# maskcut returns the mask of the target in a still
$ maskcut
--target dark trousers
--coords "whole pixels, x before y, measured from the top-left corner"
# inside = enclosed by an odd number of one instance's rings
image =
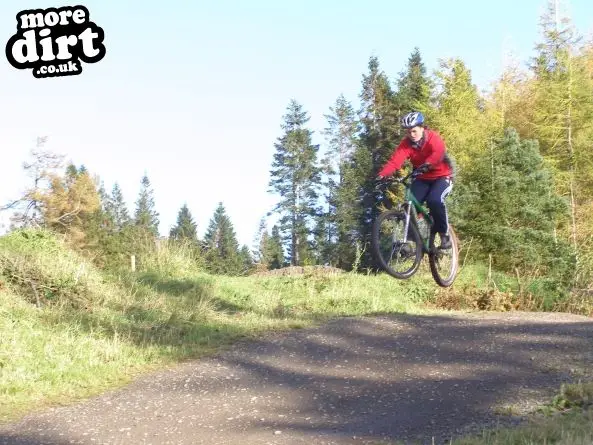
[[[435,180],[416,180],[412,183],[411,190],[416,199],[422,203],[425,202],[434,220],[434,230],[439,233],[443,233],[448,234],[448,216],[445,201],[446,196],[451,192],[452,186],[452,181],[448,178],[439,178]]]

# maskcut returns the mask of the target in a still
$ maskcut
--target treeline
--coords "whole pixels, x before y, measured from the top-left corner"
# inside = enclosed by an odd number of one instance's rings
[[[593,160],[589,154],[593,133],[593,42],[584,42],[567,19],[558,20],[554,2],[550,1],[547,13],[541,17],[541,39],[525,69],[509,64],[488,94],[481,93],[472,82],[471,71],[459,57],[440,61],[438,69],[428,75],[419,48],[414,48],[401,72],[392,78],[382,70],[378,58],[372,56],[362,77],[358,108],[341,94],[326,113],[325,150],[315,143],[306,108],[293,98],[288,104],[271,163],[269,190],[280,198],[269,215],[276,223],[268,230],[269,220],[264,217],[251,247],[239,245],[222,202],[215,211],[203,240],[197,238],[196,224],[189,209],[184,204],[166,241],[190,246],[198,262],[214,273],[244,274],[257,269],[272,269],[292,265],[326,264],[349,270],[367,270],[375,267],[369,248],[371,222],[378,211],[372,198],[373,178],[403,137],[398,118],[410,110],[419,110],[426,114],[429,125],[441,133],[456,164],[456,176],[449,202],[449,217],[462,241],[462,261],[483,261],[522,280],[545,276],[548,286],[561,288],[588,287],[593,277]],[[141,248],[151,249],[166,240],[158,239],[158,218],[149,179],[144,176],[132,216],[116,183],[108,194],[84,167],[70,166],[60,173],[51,155],[39,150],[26,168],[31,174],[34,186],[21,201],[27,208],[15,217],[16,224],[38,224],[64,234],[80,250],[86,252],[104,267],[126,267],[130,254],[141,254]]]
[[[426,114],[430,126],[441,133],[456,164],[456,178],[449,202],[450,218],[462,240],[462,261],[486,261],[496,269],[515,274],[520,281],[542,276],[547,286],[566,289],[591,286],[593,262],[593,159],[589,153],[593,135],[593,42],[583,42],[567,17],[560,20],[554,2],[550,1],[547,12],[541,17],[541,41],[535,45],[535,57],[527,61],[525,70],[516,65],[508,65],[489,93],[481,93],[472,82],[470,70],[460,58],[440,60],[438,69],[428,76],[419,49],[415,48],[402,71],[392,80],[381,68],[378,58],[370,57],[367,71],[362,77],[359,109],[341,94],[330,108],[324,133],[329,146],[323,154],[312,140],[312,131],[306,126],[309,118],[302,104],[293,99],[289,104],[283,122],[283,134],[278,138],[269,186],[282,197],[274,210],[279,217],[279,230],[291,264],[331,264],[345,269],[375,267],[369,252],[369,226],[377,211],[372,200],[373,178],[404,135],[399,127],[399,117],[411,110],[419,110]]]
[[[92,175],[85,166],[68,165],[63,168],[63,157],[42,149],[43,138],[32,152],[32,161],[24,165],[33,183],[21,198],[5,207],[14,210],[11,220],[11,229],[26,227],[35,227],[47,229],[64,236],[72,248],[83,253],[102,269],[115,270],[130,268],[133,264],[141,267],[143,259],[161,248],[167,243],[183,249],[185,257],[193,258],[197,265],[212,273],[238,275],[249,273],[254,266],[254,258],[248,247],[239,245],[233,226],[221,201],[211,218],[203,239],[198,238],[197,225],[187,205],[183,204],[178,213],[176,224],[171,228],[167,237],[159,237],[159,214],[156,210],[153,188],[146,173],[141,179],[140,190],[131,213],[117,181],[108,193],[97,175]]]

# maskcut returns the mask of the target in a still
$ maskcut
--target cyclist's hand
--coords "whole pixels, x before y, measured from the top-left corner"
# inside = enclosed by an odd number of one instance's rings
[[[419,173],[425,173],[431,170],[432,166],[428,163],[424,163],[415,170]]]
[[[374,182],[376,188],[382,188],[386,187],[389,183],[390,182],[390,178],[386,176],[378,175],[377,175]]]
[[[374,184],[374,188],[376,192],[380,192],[382,193],[388,186],[389,182],[387,177],[381,175],[377,175],[375,178]]]

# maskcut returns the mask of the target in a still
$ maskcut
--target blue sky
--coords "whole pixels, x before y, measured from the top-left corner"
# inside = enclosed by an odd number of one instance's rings
[[[0,66],[0,146],[3,152],[0,167],[0,204],[18,196],[28,182],[21,167],[38,136],[49,136],[46,148],[63,154],[100,176],[108,190],[118,181],[132,213],[142,177],[146,171],[154,187],[161,234],[167,234],[184,202],[188,203],[202,236],[219,201],[224,203],[241,243],[251,245],[259,221],[277,200],[268,190],[269,172],[283,114],[292,97],[308,110],[315,143],[326,144],[320,132],[326,124],[324,115],[342,92],[357,107],[362,80],[370,55],[378,56],[382,69],[393,79],[402,71],[413,48],[417,46],[430,73],[437,68],[439,58],[461,57],[472,72],[474,82],[483,90],[500,74],[503,49],[510,49],[523,64],[532,56],[539,36],[538,22],[547,0],[478,2],[426,0],[420,3],[376,0],[336,1],[169,1],[124,1],[81,1],[90,10],[90,19],[105,30],[106,57],[96,64],[84,65],[80,76],[40,80],[9,65],[3,54]],[[24,9],[55,7],[79,4],[53,1],[3,0],[0,4],[0,36],[5,44],[16,30],[16,13]],[[593,28],[593,3],[589,0],[572,0],[567,7],[579,32],[589,36]]]

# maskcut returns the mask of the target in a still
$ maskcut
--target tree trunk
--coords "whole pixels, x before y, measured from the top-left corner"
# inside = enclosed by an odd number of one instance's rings
[[[570,160],[570,184],[571,206],[572,239],[578,265],[578,249],[576,235],[577,231],[576,224],[576,210],[575,187],[575,178],[576,174],[575,157],[572,136],[572,128],[573,124],[572,119],[572,83],[573,79],[572,72],[572,58],[569,54],[568,67],[569,67],[568,86],[568,94],[567,127],[567,136]]]

